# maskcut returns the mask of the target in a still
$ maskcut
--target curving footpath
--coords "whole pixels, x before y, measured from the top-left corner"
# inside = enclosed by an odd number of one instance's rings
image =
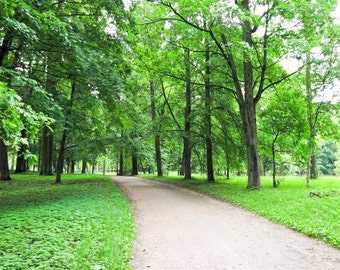
[[[270,270],[274,269],[295,270],[305,269],[307,270],[340,269],[340,250],[331,247],[286,228],[268,221],[252,213],[227,203],[219,201],[198,193],[167,184],[133,177],[113,177],[114,181],[129,200],[135,215],[137,237],[131,264],[132,269],[153,269],[160,270],[181,269],[185,270],[196,269],[215,269]]]

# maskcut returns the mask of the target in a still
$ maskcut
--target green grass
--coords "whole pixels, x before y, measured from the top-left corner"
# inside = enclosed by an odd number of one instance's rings
[[[318,239],[335,247],[340,249],[340,179],[332,178],[322,178],[311,181],[311,187],[306,188],[305,182],[305,178],[296,177],[292,178],[287,177],[276,189],[272,188],[272,183],[270,178],[262,178],[262,186],[260,190],[246,190],[246,177],[235,177],[230,180],[225,180],[221,178],[217,179],[216,183],[212,184],[207,183],[203,177],[199,177],[194,180],[189,181],[185,181],[176,176],[163,177],[159,178],[153,175],[145,175],[141,177],[169,182],[189,188],[235,204],[252,211],[275,222],[286,226],[310,236]]]
[[[129,269],[128,265],[134,236],[134,220],[128,203],[108,177],[97,175],[64,175],[60,185],[54,185],[54,177],[44,177],[33,174],[12,175],[13,181],[0,181],[0,269]]]

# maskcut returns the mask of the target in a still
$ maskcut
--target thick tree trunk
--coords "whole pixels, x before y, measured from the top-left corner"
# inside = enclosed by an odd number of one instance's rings
[[[315,152],[315,150],[313,150],[311,158],[311,163],[310,174],[310,178],[312,179],[316,179],[318,178],[317,163],[317,158]]]
[[[26,147],[27,149],[26,145],[22,144],[20,144],[19,149],[17,153],[16,166],[15,173],[21,173],[26,172],[28,168],[27,163],[27,161],[25,157]],[[27,138],[26,130],[25,129],[21,131],[22,138]]]
[[[3,62],[6,56],[9,52],[13,41],[13,36],[11,31],[7,31],[5,35],[2,40],[2,43],[0,47],[0,66],[3,66]]]
[[[161,147],[161,141],[159,131],[159,126],[156,121],[157,121],[155,99],[155,94],[154,83],[151,79],[150,84],[150,88],[151,108],[151,115],[153,123],[154,133],[155,156],[156,161],[157,173],[158,177],[163,175],[162,166]]]
[[[192,178],[191,173],[191,154],[192,156],[191,147],[191,93],[191,80],[190,59],[190,52],[191,51],[187,50],[186,72],[186,95],[185,93],[186,100],[186,104],[184,116],[185,122],[185,128],[184,137],[183,144],[184,142],[183,160],[184,178],[185,180],[189,180]]]
[[[71,161],[70,168],[71,166],[70,170],[70,174],[74,174],[75,172],[75,160],[71,159]]]
[[[131,175],[138,175],[138,164],[137,155],[135,150],[132,150],[132,166]]]
[[[244,86],[244,100],[239,100],[239,104],[241,103],[240,109],[242,117],[245,134],[248,166],[247,170],[248,176],[248,184],[247,188],[259,188],[261,184],[260,181],[260,176],[258,148],[258,142],[256,120],[256,105],[254,97],[253,82],[253,68],[250,57],[247,50],[244,50],[243,55]],[[251,47],[253,46],[252,41],[251,34],[252,30],[249,20],[243,20],[243,41]],[[243,0],[242,3],[244,10],[249,11],[250,9],[248,0]],[[243,96],[242,92],[240,87],[238,87],[238,97]]]
[[[11,180],[9,169],[8,156],[7,147],[2,139],[0,139],[0,180]]]
[[[229,180],[230,178],[230,170],[231,169],[227,168],[226,173],[226,179]]]
[[[245,127],[246,141],[247,159],[248,169],[247,167],[248,183],[247,188],[249,189],[256,188],[260,188],[261,184],[260,179],[259,158],[258,153],[257,130],[256,132],[256,120],[255,115],[253,115],[246,123],[244,129]],[[248,112],[248,114],[250,113],[251,114],[255,114],[255,110],[252,112]]]
[[[206,71],[205,84],[205,132],[206,154],[207,176],[208,183],[209,182],[215,182],[214,176],[213,163],[213,156],[212,139],[211,112],[211,90],[210,77],[209,77],[211,73],[209,61],[210,61],[210,53],[209,46],[207,46],[205,58]]]
[[[82,165],[81,174],[85,174],[87,170],[87,162],[84,158],[82,161]]]
[[[41,140],[40,169],[40,175],[52,175],[53,173],[53,131],[49,129],[49,128],[45,126],[42,131]],[[55,96],[57,82],[56,78],[48,72],[47,71],[47,76],[45,84],[46,91],[51,94]],[[47,65],[47,69],[49,69],[49,63]],[[49,60],[48,58],[48,62],[51,62],[50,58]]]
[[[42,129],[41,139],[41,143],[40,164],[40,175],[52,175],[53,173],[53,156],[52,158],[53,152],[53,134],[51,130],[46,126]]]

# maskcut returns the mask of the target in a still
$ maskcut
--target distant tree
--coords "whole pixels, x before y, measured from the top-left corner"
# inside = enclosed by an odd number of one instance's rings
[[[278,185],[276,178],[277,171],[276,166],[278,152],[294,152],[294,149],[298,147],[299,141],[304,140],[303,136],[307,127],[306,122],[304,119],[306,112],[304,105],[304,98],[301,93],[301,91],[296,91],[293,86],[298,84],[291,80],[282,85],[278,91],[264,97],[267,102],[263,104],[258,114],[259,124],[258,123],[259,128],[260,148],[263,152],[268,153],[267,156],[271,156],[272,162],[272,170],[273,186],[275,189]]]
[[[318,168],[321,173],[325,175],[334,175],[335,171],[335,163],[337,160],[336,153],[338,149],[337,148],[337,144],[334,142],[325,142],[324,144],[317,148],[317,162]]]

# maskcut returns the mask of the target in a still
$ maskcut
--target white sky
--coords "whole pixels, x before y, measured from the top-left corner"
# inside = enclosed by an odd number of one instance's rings
[[[131,5],[132,0],[123,0],[124,6],[125,4],[125,9],[129,9],[129,8]]]
[[[338,5],[336,9],[333,13],[333,14],[335,18],[337,23],[340,24],[340,0],[338,0]]]

